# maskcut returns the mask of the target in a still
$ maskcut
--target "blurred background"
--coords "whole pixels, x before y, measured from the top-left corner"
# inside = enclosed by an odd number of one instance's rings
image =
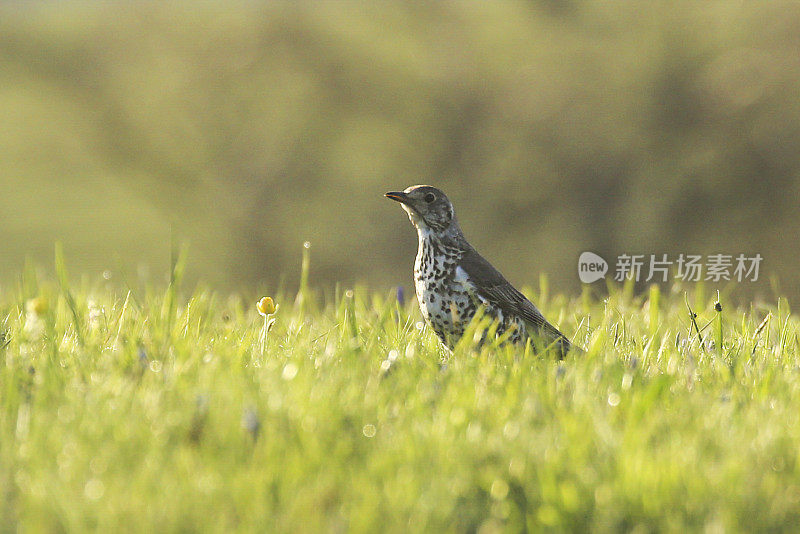
[[[749,296],[776,278],[783,294],[800,297],[797,263],[800,217],[800,2],[627,2],[544,0],[522,2],[367,3],[357,2],[48,3],[2,2],[0,15],[0,280],[15,280],[26,260],[52,266],[54,241],[62,242],[71,274],[150,277],[161,281],[168,270],[171,240],[190,243],[188,277],[222,289],[296,287],[303,241],[312,242],[312,282],[319,285],[367,283],[376,288],[409,285],[417,239],[403,211],[382,193],[419,183],[435,184],[449,193],[468,239],[517,285],[537,284],[540,272],[549,273],[552,289],[578,294],[577,257],[588,249],[612,262],[620,254],[762,254],[761,284],[738,283],[734,293]]]

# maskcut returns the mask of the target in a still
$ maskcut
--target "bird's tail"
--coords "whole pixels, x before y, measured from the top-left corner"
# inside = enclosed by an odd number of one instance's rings
[[[537,333],[539,340],[533,344],[538,348],[540,347],[545,351],[552,351],[557,354],[559,359],[563,359],[570,352],[578,354],[584,354],[585,352],[582,348],[572,342],[561,332],[558,329],[547,323],[548,328],[544,329],[538,328],[533,328],[533,331]]]

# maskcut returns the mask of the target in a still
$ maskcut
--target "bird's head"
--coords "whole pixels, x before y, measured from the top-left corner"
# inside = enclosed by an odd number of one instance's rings
[[[426,185],[418,185],[409,187],[403,191],[385,193],[386,197],[401,203],[415,227],[423,230],[430,229],[437,232],[446,232],[453,225],[457,228],[454,210],[452,204],[442,191],[432,186]]]

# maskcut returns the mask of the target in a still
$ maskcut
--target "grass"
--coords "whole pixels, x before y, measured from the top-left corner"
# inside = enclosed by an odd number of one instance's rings
[[[54,279],[25,272],[14,290],[0,293],[0,530],[33,532],[116,531],[207,531],[352,532],[573,530],[578,531],[717,531],[794,530],[800,519],[800,374],[796,317],[790,314],[786,301],[737,309],[698,287],[651,291],[637,297],[630,287],[612,288],[604,301],[588,292],[573,301],[562,295],[533,294],[545,314],[588,348],[587,354],[561,360],[516,353],[512,348],[460,346],[452,356],[442,351],[433,333],[421,327],[415,301],[400,305],[394,295],[357,288],[322,299],[305,281],[301,296],[274,295],[279,306],[262,352],[262,319],[254,309],[258,295],[224,297],[202,288],[183,294],[178,260],[167,291],[118,289],[101,280],[71,287],[61,258]]]

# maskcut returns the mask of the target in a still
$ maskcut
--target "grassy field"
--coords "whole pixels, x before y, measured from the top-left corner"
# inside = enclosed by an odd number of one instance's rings
[[[272,295],[279,306],[265,341],[255,302],[262,295],[224,296],[205,289],[181,290],[179,266],[168,289],[132,288],[92,279],[71,287],[59,260],[55,276],[23,273],[16,287],[2,289],[0,303],[0,530],[25,532],[128,531],[395,532],[563,530],[584,531],[720,531],[795,530],[800,520],[800,374],[796,316],[790,315],[786,301],[737,309],[722,299],[722,312],[715,311],[716,294],[699,286],[635,296],[629,288],[611,289],[607,299],[548,295],[544,279],[537,291],[528,291],[548,316],[589,351],[560,361],[497,347],[460,347],[451,355],[442,351],[434,335],[421,325],[414,300],[399,304],[396,295],[361,289],[318,295],[304,281],[299,295]],[[696,310],[702,345],[690,320],[687,302]]]

